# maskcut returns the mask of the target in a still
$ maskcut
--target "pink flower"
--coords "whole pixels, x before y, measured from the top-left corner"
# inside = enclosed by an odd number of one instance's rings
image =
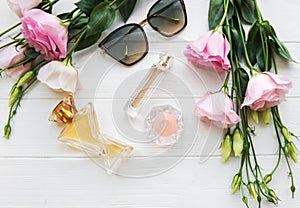
[[[230,45],[225,36],[221,32],[217,31],[209,31],[199,38],[194,42],[188,45],[184,53],[187,58],[194,66],[208,70],[213,71],[220,72],[229,71],[231,66],[229,60],[227,56],[230,49]]]
[[[207,92],[198,102],[196,108],[197,115],[201,118],[200,119],[206,123],[215,125],[215,126],[223,128],[228,128],[233,126],[242,120],[240,118],[233,109],[233,104],[231,99],[223,92],[222,91],[220,92],[215,93]]]
[[[66,26],[62,24],[62,22],[55,16],[51,14],[45,12],[39,9],[32,9],[24,13],[24,17],[21,20],[23,27],[22,32],[29,45],[42,54],[46,60],[57,60],[65,57],[67,52],[67,46],[68,36]]]
[[[24,59],[25,57],[24,53],[26,49],[20,46],[16,48],[14,44],[13,44],[11,45],[10,45],[1,49],[0,50],[0,68],[4,68],[8,66],[12,65]],[[18,66],[14,68],[6,70],[5,71],[7,75],[13,77],[14,79],[18,79],[22,74],[31,68],[31,63],[26,63],[28,64]],[[2,46],[13,40],[10,39],[5,39],[0,42]]]
[[[60,90],[73,93],[76,91],[78,80],[78,72],[71,64],[67,64],[64,62],[56,61],[52,61],[40,68],[37,78],[37,79],[48,86],[49,87],[55,90]]]
[[[253,77],[249,80],[244,101],[241,107],[248,106],[255,111],[260,110],[264,110],[271,107],[275,106],[281,103],[284,99],[289,90],[292,86],[292,83],[288,79],[281,75],[277,75],[269,72],[264,72],[259,74],[258,74]]]
[[[22,17],[24,11],[27,11],[33,8],[38,6],[42,1],[43,0],[7,0],[7,3],[11,10],[15,13],[20,17]]]

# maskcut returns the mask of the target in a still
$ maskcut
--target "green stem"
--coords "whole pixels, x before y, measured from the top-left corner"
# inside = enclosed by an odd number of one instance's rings
[[[276,61],[274,57],[274,54],[272,54],[273,58],[272,61],[273,59],[273,64],[275,73],[278,74],[278,70]]]
[[[49,3],[42,6],[41,9],[44,10],[48,7],[51,7],[59,1],[60,0],[52,0],[54,1],[50,1]]]
[[[258,5],[257,0],[253,0],[255,5],[256,13],[257,11],[258,21],[261,23],[263,20],[263,18]]]
[[[23,33],[20,32],[18,33],[12,37],[12,39],[16,39],[18,37]]]
[[[87,29],[85,26],[81,31],[80,35],[71,48],[68,53],[65,59],[66,59],[67,63],[72,60],[71,59],[72,54],[75,50],[79,44],[81,40],[85,37]]]
[[[277,162],[274,168],[270,174],[273,175],[275,173],[279,166],[281,159],[281,155],[282,147],[280,139],[279,131],[276,123],[275,117],[277,117],[277,116],[276,112],[274,108],[272,108],[271,111],[272,111],[272,115],[274,123],[274,127],[275,129],[276,135],[278,142],[279,149],[278,158]]]
[[[216,28],[215,30],[217,30],[221,27],[222,27],[223,24],[226,19],[229,5],[229,0],[224,0],[224,4],[225,8],[224,9],[224,13],[221,20],[219,24]]]
[[[261,27],[259,29],[261,41],[263,55],[265,64],[265,67],[264,71],[268,71],[268,62],[269,64],[268,57],[268,53],[269,53],[268,49],[268,45],[266,37],[264,33],[264,32]]]
[[[84,13],[81,11],[79,11],[76,15],[69,19],[66,19],[64,22],[65,24],[74,22],[75,21]],[[73,13],[74,13],[78,10],[80,9],[78,8],[76,8],[69,13],[73,15]]]
[[[125,2],[127,2],[127,0],[124,0],[114,9],[117,10],[122,7]]]
[[[37,79],[35,76],[22,91],[18,97],[16,101],[10,108],[8,116],[7,122],[5,126],[11,127],[10,126],[11,120],[14,116],[15,115],[17,110],[20,105],[20,103],[23,97],[31,86],[37,81]],[[9,135],[8,133],[7,138],[9,137],[10,133],[9,131]]]
[[[116,0],[112,1],[109,5],[109,7],[111,7],[119,0]]]
[[[288,156],[284,150],[284,147],[280,139],[279,135],[279,131],[277,126],[278,125],[274,124],[275,129],[278,141],[279,147],[280,145],[280,151],[283,151],[285,160],[286,160],[287,165],[289,170],[289,175],[290,173],[292,187],[294,187],[294,178],[291,166],[290,167],[290,162],[288,158]],[[282,124],[278,108],[278,106],[276,106],[272,108],[273,119],[274,123],[275,123],[275,117],[277,117],[280,121],[280,125],[283,126],[283,124]],[[292,196],[294,199],[294,192],[292,192]]]
[[[241,37],[243,45],[244,52],[245,56],[244,55],[247,64],[250,69],[250,73],[252,74],[256,72],[256,71],[252,64],[251,63],[246,46],[245,38],[243,32],[241,22],[238,11],[236,10],[238,9],[235,9],[236,13],[236,15],[238,22],[239,30]]]
[[[24,57],[23,59],[16,63],[5,67],[4,68],[0,68],[0,74],[6,70],[14,68],[28,63],[31,62],[36,59],[36,57],[32,58],[33,57]]]
[[[221,89],[222,90],[227,94],[228,94],[228,83],[230,76],[230,72],[227,73],[227,74],[224,82]]]
[[[1,46],[0,49],[4,48],[15,43],[20,42],[18,40],[14,40],[6,44]]]
[[[21,25],[21,22],[18,23],[10,27],[4,31],[0,33],[0,37],[1,37],[7,33],[14,29],[20,25]]]

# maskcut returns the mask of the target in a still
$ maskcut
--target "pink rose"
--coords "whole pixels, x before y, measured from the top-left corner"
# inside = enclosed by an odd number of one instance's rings
[[[223,34],[218,31],[209,31],[199,38],[194,42],[188,45],[184,53],[184,54],[191,63],[198,68],[202,68],[207,70],[220,72],[229,71],[231,66],[229,60],[227,56],[230,49],[230,45],[226,38]]]
[[[259,74],[258,74],[253,77],[249,80],[244,101],[241,107],[248,106],[255,111],[260,110],[264,110],[271,107],[275,106],[281,103],[284,99],[289,90],[292,86],[292,83],[288,79],[281,75],[277,75],[269,72],[264,72]]]
[[[16,48],[14,44],[13,44],[11,45],[10,45],[1,49],[0,50],[0,68],[4,68],[8,66],[12,65],[24,59],[25,57],[24,53],[26,49],[20,46]],[[5,71],[7,75],[13,77],[14,79],[18,79],[22,74],[31,68],[31,63],[26,63],[28,64],[18,66],[16,67]],[[4,45],[12,41],[12,40],[8,38],[1,41],[1,45]]]
[[[20,17],[22,17],[24,11],[27,11],[33,8],[38,6],[42,1],[43,0],[7,0],[7,3],[11,10],[15,13]]]
[[[233,104],[231,99],[225,93],[221,91],[221,92],[214,93],[208,92],[199,100],[196,107],[196,111],[201,120],[205,122],[205,123],[212,124],[219,127],[223,128],[227,128],[231,127],[235,125],[242,120],[240,118],[233,109]]]
[[[67,52],[67,43],[68,39],[67,35],[67,30],[65,25],[63,25],[59,18],[51,14],[45,12],[39,9],[32,9],[24,13],[24,15],[21,20],[23,27],[22,32],[29,45],[42,54],[46,60],[57,60],[65,57]]]

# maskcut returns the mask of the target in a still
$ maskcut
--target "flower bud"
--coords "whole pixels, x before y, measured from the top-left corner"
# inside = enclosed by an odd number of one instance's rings
[[[266,125],[270,124],[270,119],[271,115],[270,117],[271,112],[271,108],[268,108],[263,111],[262,112],[262,119],[264,124]]]
[[[227,162],[229,160],[232,150],[232,139],[230,135],[228,134],[226,134],[223,140],[222,145],[222,160],[223,162]]]
[[[249,193],[251,194],[255,201],[256,200],[257,202],[257,192],[256,192],[254,184],[251,182],[249,182],[247,186]]]
[[[248,198],[245,196],[243,196],[242,199],[243,203],[248,207]]]
[[[289,146],[290,145],[286,144],[283,149],[284,149],[284,153],[287,155],[289,155]]]
[[[240,174],[239,173],[235,175],[233,179],[232,186],[232,194],[235,194],[240,187],[242,180],[242,178]]]
[[[271,196],[267,196],[268,203],[269,202],[275,204],[277,204],[277,200],[276,202]]]
[[[244,141],[239,128],[237,128],[234,130],[233,137],[233,148],[234,154],[236,157],[240,157],[242,154]]]
[[[5,124],[4,131],[4,136],[7,140],[9,138],[11,131],[11,127],[8,123],[6,126]]]
[[[15,87],[12,91],[10,95],[9,101],[8,103],[8,107],[10,107],[15,103],[19,96],[21,92],[21,89],[19,87]]]
[[[281,130],[282,134],[287,141],[290,142],[291,142],[290,133],[286,127],[282,127]]]
[[[275,193],[272,189],[269,189],[268,191],[268,195],[274,199],[276,203],[279,199]]]
[[[253,110],[251,110],[251,115],[253,120],[257,125],[259,122],[258,112]]]
[[[288,145],[289,153],[290,156],[295,163],[297,163],[298,159],[297,161],[297,150],[295,144],[293,142],[289,142],[287,145]]]
[[[296,190],[296,188],[293,184],[290,188],[291,192],[294,194]]]
[[[33,71],[29,71],[27,72],[22,76],[20,78],[17,83],[17,87],[16,85],[17,88],[25,84],[31,79],[33,78],[34,74],[34,72]]]
[[[271,174],[267,174],[263,179],[263,181],[266,185],[267,184],[272,180],[272,175]]]

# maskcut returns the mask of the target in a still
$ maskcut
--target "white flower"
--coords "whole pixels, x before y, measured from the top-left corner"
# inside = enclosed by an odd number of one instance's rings
[[[38,6],[42,1],[43,0],[7,0],[8,5],[11,9],[13,11],[20,17],[22,17],[24,11],[27,11],[33,8]]]
[[[61,90],[74,93],[76,90],[77,85],[78,81],[78,71],[70,64],[66,64],[65,62],[57,61],[51,61],[51,62],[42,67],[39,71],[37,78],[38,80],[47,85],[51,88],[57,90]]]

